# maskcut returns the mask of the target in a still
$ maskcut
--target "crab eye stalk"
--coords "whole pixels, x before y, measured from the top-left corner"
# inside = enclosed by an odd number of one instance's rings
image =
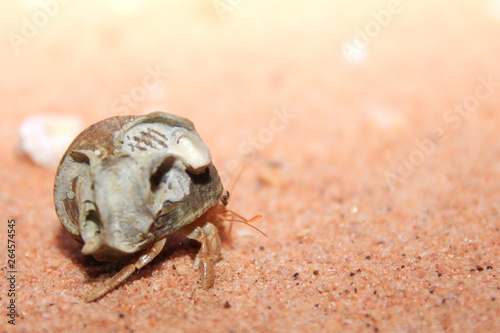
[[[228,205],[230,196],[229,191],[225,190],[222,193],[220,200],[224,206],[226,206]]]

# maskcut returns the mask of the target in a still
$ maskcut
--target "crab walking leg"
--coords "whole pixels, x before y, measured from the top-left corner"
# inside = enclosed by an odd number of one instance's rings
[[[160,253],[164,246],[166,242],[166,238],[164,238],[159,241],[153,244],[153,245],[148,251],[148,252],[142,255],[134,262],[126,266],[119,272],[107,281],[101,286],[95,289],[85,300],[86,302],[90,302],[94,301],[103,296],[110,291],[115,288],[127,278],[137,270],[140,269],[150,262]]]
[[[188,238],[193,239],[201,243],[201,247],[198,253],[194,264],[195,268],[200,270],[201,282],[202,288],[205,290],[209,289],[213,286],[215,278],[215,264],[220,259],[221,251],[221,243],[217,228],[213,224],[206,222],[201,227],[199,226],[186,235]]]

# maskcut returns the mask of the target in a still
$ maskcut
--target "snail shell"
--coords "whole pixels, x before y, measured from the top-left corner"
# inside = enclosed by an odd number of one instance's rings
[[[117,260],[151,247],[153,243],[191,223],[216,204],[223,190],[217,171],[211,161],[210,152],[189,120],[162,112],[155,112],[144,116],[119,116],[106,119],[91,126],[78,135],[64,154],[57,171],[54,189],[56,212],[62,224],[74,239],[84,244],[82,252],[102,261]]]

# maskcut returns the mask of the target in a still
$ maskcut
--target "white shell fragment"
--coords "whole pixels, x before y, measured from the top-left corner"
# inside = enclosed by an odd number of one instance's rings
[[[28,156],[38,165],[46,167],[52,167],[57,165],[68,146],[75,137],[83,128],[82,121],[77,117],[73,116],[39,114],[27,118],[21,123],[18,134],[18,150],[23,154]]]

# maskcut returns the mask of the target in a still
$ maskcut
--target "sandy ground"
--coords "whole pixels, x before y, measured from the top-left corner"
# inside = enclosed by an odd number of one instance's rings
[[[356,5],[338,1],[257,1],[238,0],[156,1],[146,6],[138,1],[41,1],[44,6],[28,0],[0,4],[0,149],[1,153],[0,234],[2,330],[10,332],[197,332],[332,332],[343,331],[392,332],[412,331],[491,332],[500,331],[500,131],[500,1],[460,1],[358,1]],[[225,242],[215,285],[209,292],[200,289],[198,272],[192,268],[196,248],[187,243],[171,244],[157,259],[103,299],[89,305],[82,300],[93,289],[119,270],[122,264],[102,264],[80,254],[80,246],[67,235],[55,214],[52,195],[55,167],[41,167],[15,152],[19,125],[26,117],[37,114],[79,115],[86,126],[110,116],[148,113],[159,109],[190,118],[209,147],[226,186],[230,187],[242,165],[246,166],[234,190],[230,208],[245,216],[264,215],[255,225],[269,235],[268,239],[244,225],[235,225],[232,246]],[[15,280],[8,280],[8,222],[15,219]],[[11,300],[15,303],[15,326],[8,323]],[[12,281],[16,296],[8,296]]]

